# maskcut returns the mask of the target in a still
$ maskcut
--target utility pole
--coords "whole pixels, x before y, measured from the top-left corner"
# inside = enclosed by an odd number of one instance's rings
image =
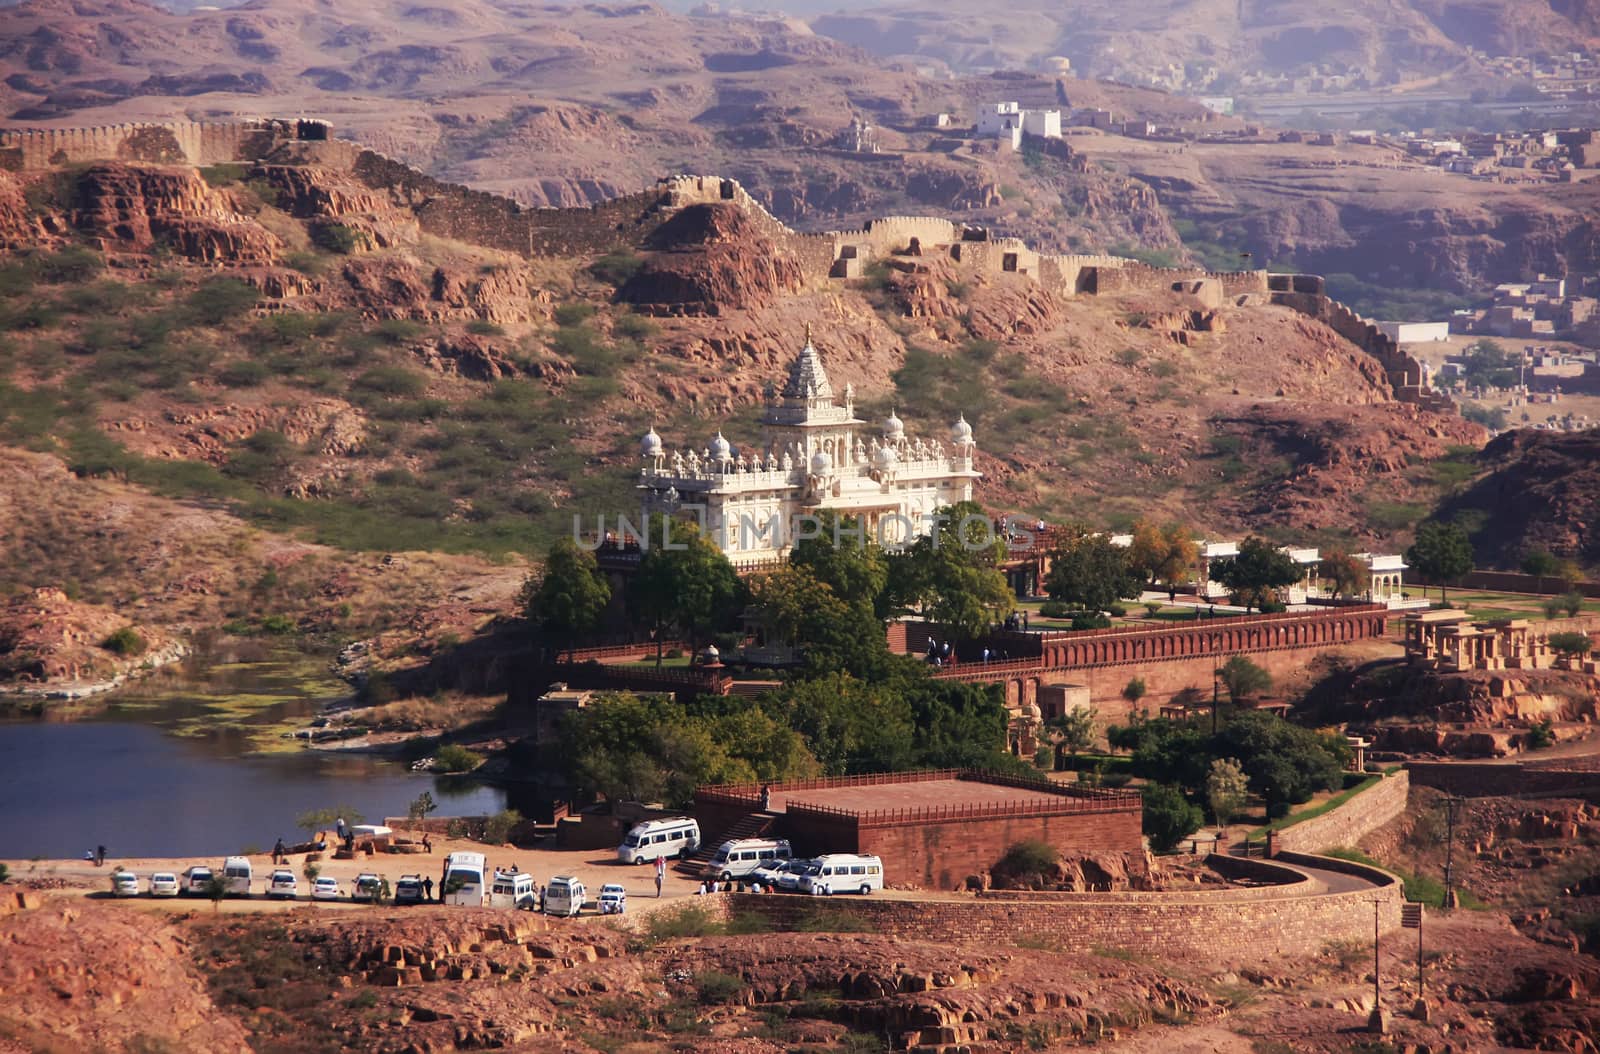
[[[1425,997],[1424,979],[1423,926],[1423,905],[1419,902],[1410,902],[1402,905],[1402,927],[1407,928],[1415,928],[1418,934],[1417,951],[1417,996],[1412,1009],[1412,1016],[1418,1020],[1426,1022],[1428,1018],[1428,1009]]]
[[[1368,1019],[1368,1032],[1381,1035],[1386,1032],[1386,1028],[1381,1005],[1380,970],[1380,927],[1381,899],[1376,897],[1372,901],[1374,908],[1374,965],[1373,976],[1374,992],[1373,1007]]]
[[[1447,853],[1444,871],[1445,892],[1442,904],[1442,909],[1451,910],[1458,906],[1457,896],[1454,885],[1453,850],[1456,810],[1466,799],[1453,795],[1447,795],[1444,801],[1447,824]]]

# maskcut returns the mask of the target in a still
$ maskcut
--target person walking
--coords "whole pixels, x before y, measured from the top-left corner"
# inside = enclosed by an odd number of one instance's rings
[[[658,856],[655,865],[655,879],[656,895],[657,899],[661,899],[665,873],[665,858],[662,856]]]
[[[277,839],[273,851],[273,863],[276,865],[286,861],[286,855],[284,843],[280,835]]]
[[[432,855],[432,847],[429,835],[425,832],[422,839],[422,843],[425,853]]]
[[[431,877],[426,877],[423,882],[423,886],[425,894],[425,899],[429,902],[433,901],[434,882]]]

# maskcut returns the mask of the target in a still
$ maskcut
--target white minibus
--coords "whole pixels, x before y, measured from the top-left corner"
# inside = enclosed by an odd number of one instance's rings
[[[799,882],[799,892],[817,895],[830,895],[836,892],[857,892],[864,895],[875,889],[883,889],[883,869],[880,857],[849,854],[831,854],[817,858],[814,868],[801,875]]]
[[[691,818],[680,817],[645,821],[631,827],[617,851],[618,861],[625,863],[647,863],[662,857],[672,858],[684,856],[695,851],[700,844],[700,832],[697,822]]]
[[[494,873],[488,905],[492,908],[534,910],[537,898],[536,886],[533,877],[525,872],[514,872],[497,868]]]
[[[571,876],[557,876],[552,878],[545,891],[544,914],[566,917],[576,916],[580,914],[586,898],[586,888],[579,878]]]
[[[247,856],[232,856],[224,861],[223,870],[225,893],[230,895],[250,896],[253,875],[252,866]]]
[[[458,851],[448,854],[445,861],[442,900],[444,904],[479,907],[484,904],[486,880],[486,857],[480,853]]]
[[[741,839],[724,842],[703,868],[703,874],[707,877],[723,881],[746,877],[762,866],[791,859],[790,843],[786,840],[760,839]]]

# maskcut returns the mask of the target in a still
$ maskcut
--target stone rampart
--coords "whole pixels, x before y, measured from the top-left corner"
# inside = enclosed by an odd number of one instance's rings
[[[1302,956],[1318,953],[1328,941],[1343,939],[1371,940],[1376,899],[1380,930],[1391,932],[1399,927],[1403,890],[1397,878],[1377,869],[1348,864],[1372,885],[1337,893],[1303,893],[1288,885],[1277,897],[1261,896],[1258,890],[1181,893],[1094,893],[1025,900],[972,897],[909,900],[876,896],[836,896],[826,899],[729,893],[718,897],[728,912],[758,914],[780,929],[796,929],[817,912],[846,914],[874,932],[897,939],[1010,946],[1048,941],[1071,953],[1113,949],[1166,959],[1198,958],[1204,961],[1257,961],[1271,955]],[[1345,862],[1296,855],[1287,862],[1343,871]]]
[[[40,171],[61,165],[113,160],[155,163],[204,165],[255,160],[266,156],[279,144],[310,134],[327,134],[322,122],[263,121],[132,123],[80,128],[0,130],[0,168],[16,171]]]
[[[1343,846],[1355,846],[1359,840],[1402,814],[1408,801],[1410,781],[1408,773],[1401,771],[1383,778],[1377,783],[1358,793],[1338,807],[1318,816],[1282,829],[1275,834],[1274,843],[1279,852],[1313,852]]]
[[[1315,276],[1281,276],[1272,276],[1272,300],[1324,323],[1377,360],[1384,370],[1396,399],[1442,413],[1454,413],[1458,409],[1451,398],[1424,385],[1421,364],[1378,326],[1346,305],[1327,296],[1323,290],[1322,278]]]
[[[1531,762],[1506,764],[1461,762],[1410,762],[1405,766],[1414,784],[1468,797],[1520,796],[1533,798],[1600,797],[1600,771],[1562,765],[1556,762]]]
[[[1236,297],[1251,294],[1266,295],[1269,291],[1269,274],[1265,271],[1212,272],[1197,268],[1162,268],[1135,261],[1124,261],[1119,266],[1107,267],[1094,266],[1088,269],[1083,281],[1085,291],[1099,295],[1112,295],[1139,292],[1168,292],[1181,285],[1201,280],[1216,281],[1226,297]]]

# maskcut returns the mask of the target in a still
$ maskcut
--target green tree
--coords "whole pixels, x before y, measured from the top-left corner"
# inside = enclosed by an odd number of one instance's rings
[[[988,515],[974,502],[962,502],[939,510],[935,515],[937,529],[890,557],[888,572],[889,594],[895,607],[914,607],[958,638],[970,639],[981,635],[1014,608],[1014,597],[998,565],[1005,555],[1005,541],[994,530]]]
[[[538,579],[530,578],[523,588],[522,613],[535,628],[539,639],[557,652],[564,646],[570,649],[598,628],[612,593],[592,553],[582,551],[571,538],[561,538],[551,546]]]
[[[1120,600],[1138,596],[1142,589],[1140,573],[1129,565],[1127,550],[1112,544],[1108,537],[1098,534],[1085,534],[1062,543],[1051,555],[1051,567],[1045,578],[1045,589],[1053,600],[1079,605],[1091,611],[1104,611]]]
[[[1562,562],[1547,549],[1537,548],[1529,551],[1524,557],[1521,563],[1522,573],[1539,578],[1555,576]]]
[[[1303,803],[1319,790],[1335,790],[1342,786],[1344,766],[1350,751],[1342,736],[1319,734],[1262,711],[1247,711],[1234,715],[1207,746],[1210,757],[1232,757],[1238,759],[1248,778],[1250,789],[1267,801],[1269,816],[1282,815],[1289,805]]]
[[[1558,653],[1561,659],[1569,664],[1575,659],[1587,655],[1593,645],[1588,635],[1582,632],[1562,632],[1549,635],[1547,642],[1552,650]]]
[[[676,627],[692,651],[710,634],[731,626],[745,604],[745,588],[728,560],[715,543],[700,532],[696,524],[681,521],[669,521],[669,544],[657,544],[644,555],[629,592],[637,614],[659,631],[668,626]],[[660,538],[660,531],[651,530],[651,537]]]
[[[1142,677],[1135,676],[1125,685],[1121,693],[1125,701],[1132,707],[1136,706],[1144,697],[1147,691],[1146,683]]]
[[[1238,555],[1212,562],[1211,578],[1228,589],[1245,603],[1247,611],[1262,604],[1279,590],[1292,585],[1301,579],[1300,569],[1286,552],[1266,540],[1252,536],[1240,544]]]
[[[411,802],[408,811],[409,817],[414,821],[421,821],[437,809],[437,805],[429,791],[423,791],[418,797]]]
[[[1245,803],[1248,792],[1248,781],[1240,763],[1234,758],[1219,758],[1212,761],[1206,780],[1206,797],[1220,828],[1226,828],[1232,817]]]
[[[321,867],[317,862],[313,861],[308,858],[303,864],[302,873],[308,884],[314,886],[316,879],[321,875]]]
[[[1078,706],[1046,722],[1046,728],[1052,735],[1054,741],[1066,747],[1070,755],[1074,757],[1081,751],[1086,750],[1093,744],[1094,713],[1089,707]]]
[[[882,683],[868,683],[843,672],[836,672],[793,682],[764,697],[761,704],[781,723],[799,733],[827,775],[850,775],[912,768],[919,748],[912,706],[904,693]]]
[[[1473,567],[1473,554],[1470,541],[1464,529],[1458,525],[1430,521],[1421,525],[1417,532],[1416,539],[1406,552],[1405,559],[1420,575],[1439,584],[1441,588],[1441,603],[1448,604],[1446,585],[1469,573]]]
[[[1270,689],[1273,681],[1270,673],[1249,659],[1243,656],[1233,656],[1221,668],[1220,677],[1228,692],[1230,702],[1237,705],[1247,698]]]
[[[1044,889],[1057,880],[1060,873],[1061,854],[1054,846],[1041,840],[1028,840],[1011,845],[990,870],[997,888],[1032,890]]]
[[[214,913],[220,911],[220,904],[227,894],[227,886],[224,877],[218,873],[214,873],[204,888],[204,895],[210,899],[213,904]]]
[[[1203,824],[1203,812],[1187,799],[1180,788],[1171,784],[1157,783],[1146,786],[1143,791],[1143,828],[1155,852],[1168,852]]]
[[[1193,532],[1185,525],[1176,522],[1160,528],[1150,521],[1140,520],[1134,524],[1131,543],[1126,552],[1129,567],[1151,585],[1165,585],[1171,595],[1175,595],[1176,589],[1194,579],[1198,554],[1198,544],[1193,537]]]
[[[788,557],[791,566],[809,571],[816,580],[827,585],[838,599],[849,605],[864,605],[885,619],[889,613],[883,609],[889,577],[889,556],[854,518],[840,515],[832,510],[823,510],[819,515],[819,536],[804,538],[796,544]]]
[[[1332,585],[1334,594],[1342,598],[1354,597],[1360,590],[1367,577],[1367,568],[1365,564],[1348,553],[1338,549],[1329,551],[1323,558],[1319,570],[1321,577]]]

